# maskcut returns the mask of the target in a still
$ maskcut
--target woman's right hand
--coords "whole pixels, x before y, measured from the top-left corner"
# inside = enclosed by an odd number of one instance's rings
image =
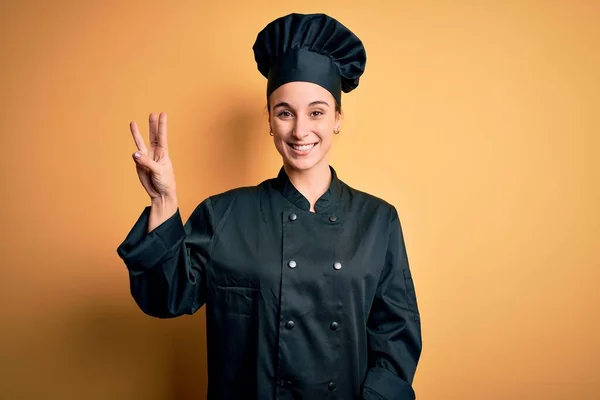
[[[136,169],[141,183],[150,197],[153,204],[163,203],[167,200],[172,200],[176,201],[176,186],[173,168],[168,152],[167,137],[167,115],[163,112],[158,116],[152,112],[149,116],[149,149],[145,144],[135,122],[130,122],[130,129],[138,151],[133,154],[133,158],[136,164]]]
[[[168,153],[167,138],[167,113],[162,113],[158,117],[152,112],[149,117],[149,132],[150,148],[146,147],[135,122],[130,122],[130,129],[138,150],[133,155],[139,179],[151,199],[151,208],[148,221],[147,232],[151,232],[177,212],[178,208],[175,179],[172,164]]]

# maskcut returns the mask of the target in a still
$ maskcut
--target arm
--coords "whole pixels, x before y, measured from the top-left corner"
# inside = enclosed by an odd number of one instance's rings
[[[420,319],[414,287],[408,263],[402,231],[396,210],[394,210],[390,228],[386,263],[382,271],[367,324],[369,355],[369,368],[363,387],[363,398],[367,400],[410,400],[415,399],[412,383],[422,348]]]
[[[129,272],[131,294],[142,311],[148,315],[160,318],[170,318],[185,314],[192,314],[204,304],[205,288],[205,267],[209,263],[214,229],[211,201],[207,199],[196,208],[184,226],[178,208],[172,215],[152,229],[152,207],[146,207],[122,244],[118,247],[117,252],[124,262]]]

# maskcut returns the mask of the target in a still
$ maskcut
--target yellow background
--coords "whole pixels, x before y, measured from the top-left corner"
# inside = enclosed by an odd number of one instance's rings
[[[131,155],[135,148],[128,129],[129,120],[137,120],[146,137],[148,112],[168,111],[170,145],[184,218],[204,197],[239,185],[253,185],[276,174],[281,161],[269,137],[265,104],[265,82],[256,69],[251,48],[257,32],[272,19],[290,12],[327,12],[347,25],[363,40],[369,57],[359,89],[343,98],[344,121],[332,153],[332,163],[346,183],[391,201],[400,211],[422,315],[424,348],[414,384],[420,399],[569,399],[600,399],[600,215],[600,120],[600,1],[323,1],[279,2],[230,0],[154,2],[90,1],[3,1],[0,6],[1,144],[0,170],[2,174],[0,313],[0,399],[202,399],[206,389],[204,313],[165,322],[142,315],[130,297],[126,270],[115,251],[148,201],[136,175]]]

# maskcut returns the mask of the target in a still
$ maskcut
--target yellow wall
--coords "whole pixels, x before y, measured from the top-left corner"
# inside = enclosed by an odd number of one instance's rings
[[[251,49],[256,33],[271,19],[290,12],[328,12],[353,29],[364,41],[368,54],[367,70],[357,91],[344,98],[344,123],[333,147],[332,162],[345,182],[394,202],[400,212],[422,312],[424,351],[414,384],[420,399],[600,399],[600,325],[599,320],[600,220],[600,122],[600,3],[595,1],[332,1],[277,2],[232,0],[175,2],[59,1],[5,1],[0,5],[1,143],[0,171],[2,175],[0,313],[0,399],[201,399],[206,387],[204,313],[166,322],[143,316],[129,296],[127,273],[115,250],[147,202],[130,157],[135,148],[127,127],[130,120],[136,120],[146,133],[148,112],[168,111],[170,142],[184,218],[203,197],[239,185],[254,184],[277,174],[280,160],[268,136],[264,98],[265,82],[256,70]]]

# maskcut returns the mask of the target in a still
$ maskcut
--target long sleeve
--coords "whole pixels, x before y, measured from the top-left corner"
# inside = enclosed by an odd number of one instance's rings
[[[369,358],[369,369],[363,385],[363,398],[367,400],[403,400],[416,399],[412,384],[422,347],[420,316],[400,223],[396,210],[394,208],[390,229],[386,263],[383,269],[368,320],[367,327]]]
[[[211,247],[214,234],[214,227],[211,203],[209,197],[197,207],[184,226],[179,210],[171,217],[148,234],[147,229],[150,207],[145,208],[135,224],[117,250],[118,255],[123,259],[129,273],[131,295],[144,313],[159,318],[170,318],[185,314],[193,314],[205,303],[205,269],[210,260]]]

